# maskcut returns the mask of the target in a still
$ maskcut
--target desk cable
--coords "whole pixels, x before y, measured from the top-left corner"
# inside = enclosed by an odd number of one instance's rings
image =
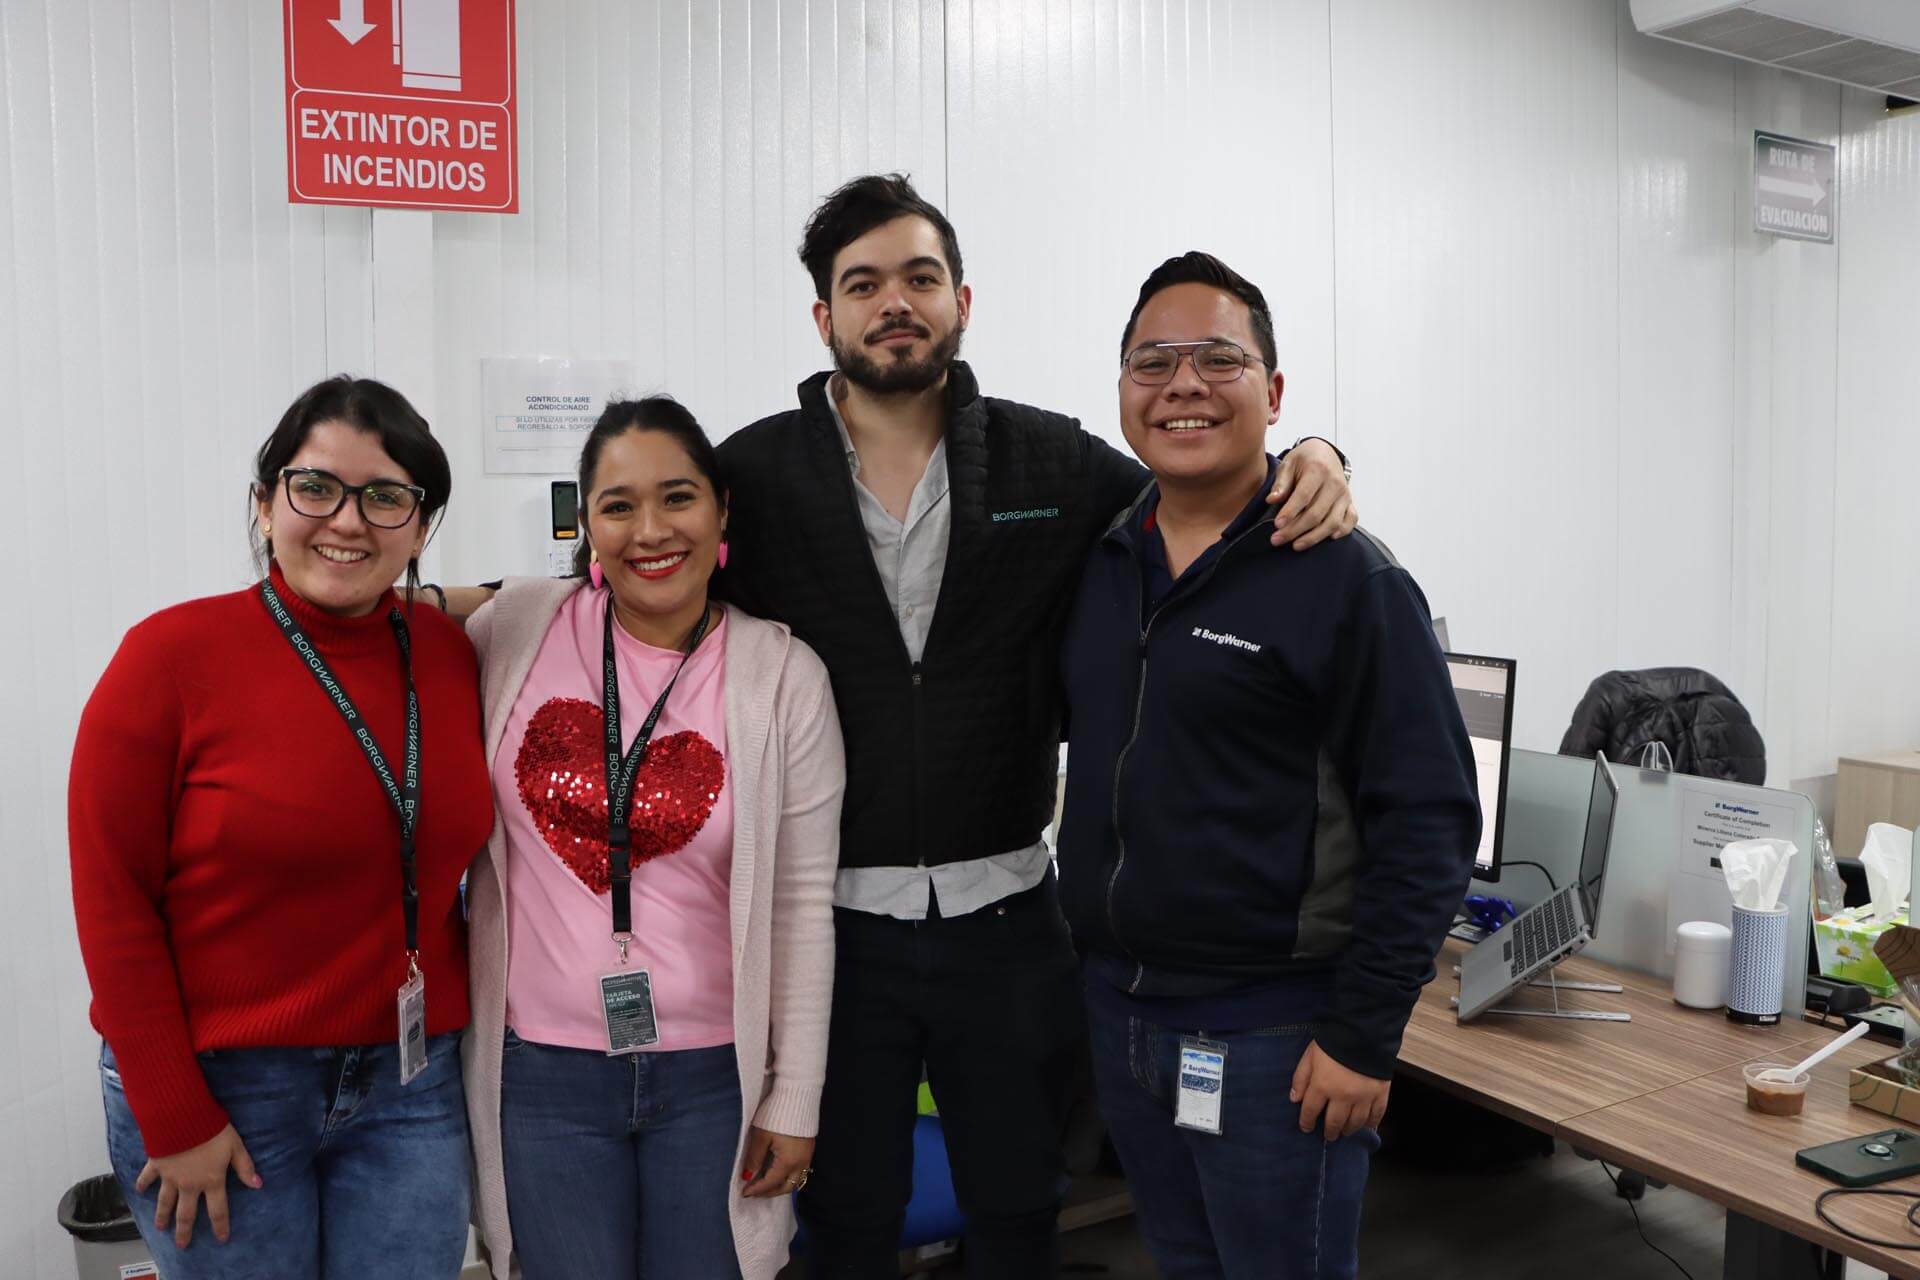
[[[1882,1248],[1903,1251],[1920,1251],[1920,1242],[1903,1242],[1880,1239],[1863,1235],[1840,1224],[1829,1213],[1827,1203],[1831,1198],[1851,1196],[1875,1196],[1903,1199],[1911,1202],[1905,1216],[1910,1225],[1920,1231],[1920,1192],[1875,1188],[1856,1188],[1840,1187],[1823,1191],[1816,1200],[1816,1215],[1823,1224],[1850,1239]]]
[[[1692,1276],[1678,1260],[1653,1243],[1646,1233],[1640,1219],[1633,1199],[1622,1194],[1620,1198],[1624,1199],[1631,1212],[1636,1229],[1642,1240],[1648,1247],[1672,1264],[1688,1280],[1693,1280]],[[1619,1191],[1619,1179],[1604,1160],[1596,1162],[1613,1183],[1618,1194]]]
[[[1541,872],[1548,882],[1550,891],[1557,892],[1557,884],[1552,874],[1541,864],[1535,861],[1527,860],[1507,859],[1502,861],[1502,868],[1518,866],[1532,867]]]

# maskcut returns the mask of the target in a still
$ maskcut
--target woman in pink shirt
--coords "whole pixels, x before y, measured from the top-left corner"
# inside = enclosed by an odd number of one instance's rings
[[[587,439],[581,461],[582,524],[596,562],[589,580],[511,580],[468,624],[477,651],[498,822],[470,884],[473,1029],[465,1048],[479,1222],[498,1278],[516,1253],[526,1280],[645,1275],[651,1280],[770,1279],[785,1261],[793,1227],[791,1193],[807,1180],[824,1066],[833,963],[831,900],[844,772],[840,734],[823,664],[783,627],[709,601],[708,580],[725,555],[726,497],[712,446],[690,413],[668,397],[610,403]]]

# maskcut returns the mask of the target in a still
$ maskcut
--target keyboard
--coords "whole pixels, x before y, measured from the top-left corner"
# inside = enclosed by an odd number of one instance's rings
[[[1524,913],[1513,921],[1513,973],[1517,976],[1526,974],[1543,961],[1551,959],[1576,940],[1578,935],[1577,914],[1572,905],[1573,885],[1558,891],[1534,909]]]

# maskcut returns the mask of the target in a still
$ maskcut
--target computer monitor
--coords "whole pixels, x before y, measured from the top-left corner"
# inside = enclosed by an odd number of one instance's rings
[[[1582,844],[1579,874],[1590,931],[1597,936],[1601,892],[1614,826],[1620,791],[1619,785],[1604,754],[1596,753],[1588,816]]]
[[[1480,843],[1475,855],[1474,878],[1487,882],[1499,879],[1511,742],[1515,662],[1511,659],[1446,652],[1445,656],[1459,708],[1468,733],[1475,761],[1482,820]]]

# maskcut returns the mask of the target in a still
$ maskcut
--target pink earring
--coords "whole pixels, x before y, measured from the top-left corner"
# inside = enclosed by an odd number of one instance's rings
[[[729,555],[729,543],[723,539],[719,544],[716,557],[716,564],[718,568],[723,569],[727,566]]]
[[[605,577],[604,572],[599,562],[596,560],[589,565],[589,577],[594,588],[598,589],[605,586]]]

